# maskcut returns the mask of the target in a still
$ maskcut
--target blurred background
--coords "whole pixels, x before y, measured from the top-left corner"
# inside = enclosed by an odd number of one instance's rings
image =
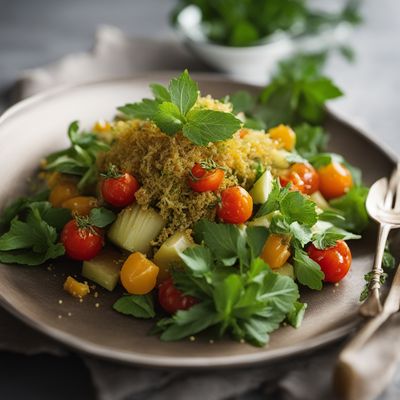
[[[200,61],[197,55],[191,52],[182,44],[183,28],[179,32],[171,24],[172,11],[179,5],[176,0],[0,0],[0,111],[4,110],[21,92],[16,83],[30,76],[28,70],[36,69],[35,78],[40,80],[42,71],[37,69],[71,54],[85,53],[94,48],[98,27],[105,25],[118,28],[122,33],[124,40],[143,38],[152,41],[142,43],[145,49],[146,43],[161,42],[162,47],[173,45],[196,69],[216,71],[215,59]],[[397,131],[400,124],[400,0],[360,0],[359,11],[362,22],[349,29],[344,37],[344,43],[330,54],[324,71],[345,91],[345,96],[331,103],[330,107],[341,116],[365,130],[400,155],[400,144]],[[89,383],[88,373],[79,359],[74,356],[61,359],[49,356],[39,356],[33,357],[2,351],[0,355],[0,398],[29,398],[50,398],[67,376],[80,388],[79,396],[73,389],[66,387],[56,398],[92,398],[93,392]],[[252,63],[257,64],[261,62],[257,55],[263,51],[263,39],[255,35],[253,27],[243,26],[235,39],[215,25],[208,34],[215,40],[224,43],[246,45],[259,44]],[[253,74],[246,69],[229,71],[235,78],[265,84],[272,72],[265,67],[265,75],[262,69]],[[333,0],[319,0],[312,2],[317,9],[337,13],[346,2]],[[218,47],[216,53],[223,54],[222,63],[232,57],[231,66],[244,57],[226,53]],[[119,58],[107,60],[109,68],[119,70]],[[301,36],[302,23],[295,25],[296,30],[290,34]],[[273,35],[269,41],[281,40],[287,44],[286,37]],[[192,50],[196,47],[196,37],[188,37]],[[276,65],[275,57],[267,56],[269,67]],[[236,0],[237,10],[247,2]],[[196,29],[189,26],[189,32],[196,34]],[[322,41],[317,35],[317,50]],[[196,23],[194,16],[188,23]],[[279,44],[278,53],[285,45]],[[141,53],[134,56],[140,60]],[[43,375],[47,383],[43,386]],[[197,38],[201,44],[204,38]],[[282,24],[288,23],[284,18]]]

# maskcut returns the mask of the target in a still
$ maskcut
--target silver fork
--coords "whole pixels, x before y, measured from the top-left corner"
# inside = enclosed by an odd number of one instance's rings
[[[377,315],[382,312],[382,305],[380,297],[381,279],[383,272],[381,265],[383,258],[386,241],[391,230],[400,227],[400,164],[399,162],[388,183],[387,178],[383,178],[374,183],[371,187],[367,198],[366,207],[369,214],[373,219],[379,223],[377,243],[377,249],[372,270],[372,277],[369,286],[368,298],[360,307],[360,313],[364,316],[372,317]]]

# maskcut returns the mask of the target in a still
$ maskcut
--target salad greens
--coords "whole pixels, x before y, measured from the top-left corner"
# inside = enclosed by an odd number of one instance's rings
[[[79,123],[75,121],[70,124],[68,131],[68,135],[71,145],[68,149],[56,152],[49,155],[45,160],[45,171],[56,171],[62,173],[74,175],[80,177],[78,185],[78,189],[85,190],[96,182],[97,176],[96,160],[98,153],[107,151],[111,147],[94,134],[90,132],[79,132]]]
[[[58,240],[60,232],[67,222],[72,218],[70,210],[65,208],[55,208],[47,201],[36,201],[39,196],[35,196],[31,198],[21,198],[4,210],[1,226],[3,230],[7,230],[0,236],[0,262],[27,265],[39,265],[48,260],[57,258],[64,255],[65,250],[63,245]],[[113,212],[104,208],[94,208],[86,218],[91,225],[99,227],[104,227],[110,224],[116,217]]]
[[[357,8],[359,2],[349,1],[339,13],[331,13],[313,10],[306,0],[242,0],[238,2],[234,0],[180,0],[172,15],[175,22],[180,11],[189,5],[197,6],[201,13],[203,30],[210,41],[231,46],[247,46],[256,44],[274,34],[284,31],[291,35],[314,34],[328,27],[332,27],[344,21],[355,24],[361,21]]]
[[[187,249],[180,255],[185,264],[185,271],[176,270],[173,274],[175,285],[185,293],[196,296],[201,302],[185,311],[178,311],[173,317],[160,320],[156,326],[162,331],[161,339],[166,341],[175,340],[195,334],[209,327],[214,327],[219,337],[228,332],[237,340],[243,339],[257,346],[264,345],[268,340],[268,334],[277,328],[289,313],[294,313],[299,294],[297,286],[291,278],[274,273],[258,256],[267,236],[266,227],[249,227],[242,229],[235,225],[219,224],[203,220],[194,227],[197,247]],[[239,268],[234,267],[235,262],[239,262]]]
[[[155,100],[145,99],[140,102],[131,104],[127,104],[118,108],[123,114],[129,118],[139,118],[152,120],[161,130],[169,135],[174,135],[180,132],[196,145],[206,145],[210,142],[222,141],[231,138],[234,133],[241,127],[241,122],[231,113],[217,111],[195,107],[199,94],[197,83],[191,78],[186,69],[179,77],[171,80],[168,89],[159,84],[152,84],[151,87]]]

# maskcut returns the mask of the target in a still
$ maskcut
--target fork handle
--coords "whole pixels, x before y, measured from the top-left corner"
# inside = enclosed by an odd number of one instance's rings
[[[377,249],[374,261],[372,272],[372,276],[371,281],[369,285],[369,293],[368,297],[365,302],[361,305],[360,310],[361,314],[368,317],[375,316],[382,311],[382,305],[380,299],[380,290],[381,284],[380,280],[383,272],[382,266],[381,268],[386,243],[389,233],[391,229],[391,226],[387,224],[380,224],[379,227],[377,243]]]

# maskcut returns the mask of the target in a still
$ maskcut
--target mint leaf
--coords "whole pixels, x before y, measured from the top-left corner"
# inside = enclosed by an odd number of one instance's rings
[[[389,242],[387,242],[385,246],[384,255],[383,253],[382,267],[388,269],[393,269],[395,266],[395,258],[391,252],[389,246]]]
[[[146,295],[125,295],[118,299],[113,305],[113,309],[121,313],[126,315],[130,315],[137,318],[145,319],[154,318],[156,314],[154,310],[154,306],[153,299],[151,293]]]
[[[158,111],[153,115],[153,120],[161,130],[169,135],[173,135],[182,129],[183,124],[181,118],[182,118],[179,110],[177,106],[170,102],[164,102],[158,106]]]
[[[133,103],[116,108],[121,112],[129,118],[132,119],[136,118],[141,119],[145,119],[143,120],[149,119],[151,120],[158,110],[159,102],[155,100],[143,99],[141,102]]]
[[[319,264],[312,260],[305,251],[295,245],[295,251],[293,259],[294,263],[294,269],[297,280],[302,284],[309,287],[311,289],[318,290],[322,290],[322,281],[324,277],[324,274],[321,270]]]
[[[359,239],[362,237],[359,235],[357,235],[337,227],[332,227],[316,235],[313,239],[313,243],[315,247],[319,249],[323,249],[331,247],[335,245],[338,240],[344,240]]]
[[[287,320],[290,325],[297,329],[298,328],[300,327],[304,317],[307,306],[307,304],[296,301],[293,305],[292,309],[289,312],[287,316]]]
[[[164,102],[169,102],[171,101],[171,97],[169,92],[167,88],[162,85],[157,83],[154,83],[149,85],[153,94],[156,100],[161,103]]]
[[[177,106],[179,110],[181,115],[185,116],[192,107],[193,107],[197,100],[198,96],[198,87],[196,82],[192,80],[187,70],[185,70],[178,78],[172,79],[169,85],[169,91],[171,99],[171,102]]]
[[[116,216],[114,212],[105,208],[101,207],[102,208],[95,208],[90,211],[89,218],[89,222],[93,225],[100,228],[103,228],[111,224],[116,218]]]
[[[316,206],[314,202],[308,199],[299,192],[297,190],[293,192],[289,192],[282,200],[280,204],[280,209],[282,214],[287,217],[292,221],[296,221],[307,226],[311,226],[315,224],[317,220]]]
[[[210,110],[203,109],[201,110],[192,110],[187,115],[187,122],[183,128],[183,134],[194,143],[198,145],[204,146],[211,142],[222,141],[231,138],[236,131],[241,128],[241,122],[233,114]]]

